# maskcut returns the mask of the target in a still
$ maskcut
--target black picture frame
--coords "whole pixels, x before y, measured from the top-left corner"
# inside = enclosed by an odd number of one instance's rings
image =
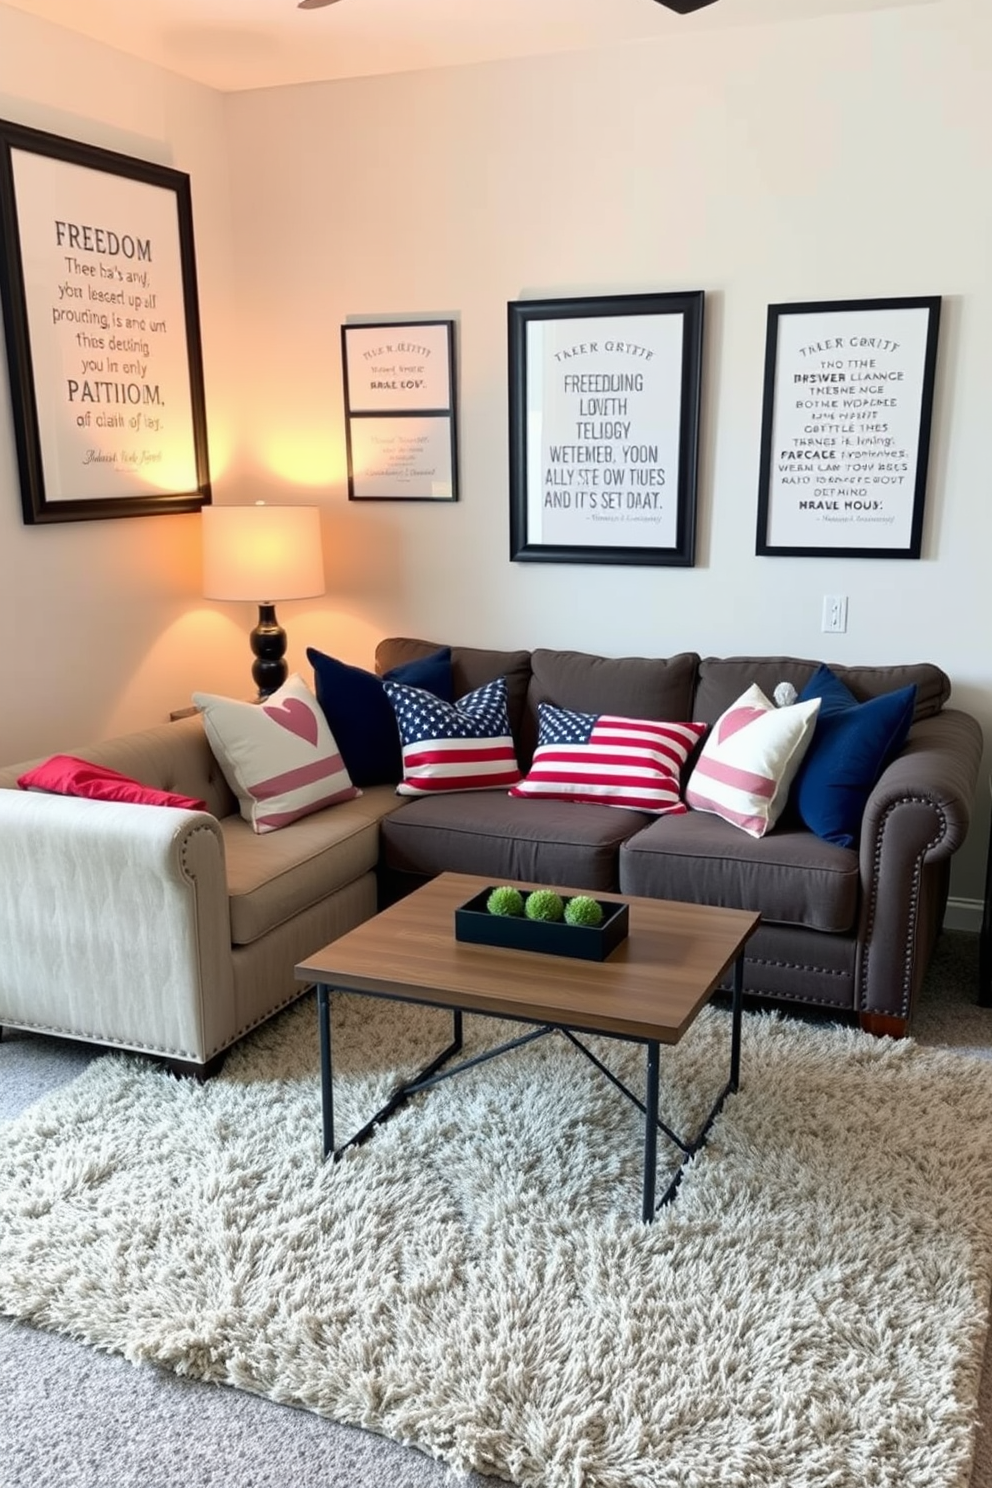
[[[921,554],[941,307],[940,295],[776,304],[768,306],[755,553],[760,556],[919,559]]]
[[[694,564],[700,416],[704,291],[664,292],[509,302],[508,311],[510,486],[510,559],[518,562],[690,566]]]
[[[458,499],[458,466],[455,364],[455,327],[452,319],[421,319],[417,320],[353,321],[341,326],[341,337],[349,500],[454,502]]]
[[[194,512],[211,500],[203,372],[189,178],[184,172],[0,119],[0,288],[24,524],[34,524]]]

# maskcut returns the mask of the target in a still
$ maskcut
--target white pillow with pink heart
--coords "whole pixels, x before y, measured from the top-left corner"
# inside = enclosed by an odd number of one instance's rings
[[[685,802],[691,809],[715,814],[756,838],[761,838],[775,825],[786,803],[790,786],[811,742],[820,705],[820,699],[776,707],[755,683],[714,723],[685,790]]]
[[[326,719],[312,692],[300,676],[295,673],[259,705],[206,693],[193,693],[192,701],[201,711],[208,742],[228,783],[239,800],[241,814],[258,834],[274,831],[302,817],[362,794],[352,783]]]

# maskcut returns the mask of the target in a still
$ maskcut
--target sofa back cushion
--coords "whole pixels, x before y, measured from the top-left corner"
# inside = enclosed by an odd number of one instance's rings
[[[66,750],[96,765],[110,768],[153,788],[202,799],[210,813],[219,818],[238,812],[238,804],[207,741],[201,716],[196,715],[163,725]],[[47,756],[0,769],[0,788],[16,788],[17,778],[28,769],[42,763]]]
[[[149,786],[104,765],[97,765],[77,756],[58,754],[18,777],[19,788],[101,801],[160,806],[204,812],[208,809],[203,800]]]
[[[747,687],[755,682],[767,696],[772,697],[779,682],[791,682],[799,695],[820,666],[821,662],[785,656],[756,656],[752,657],[706,658],[700,660],[691,716],[712,725]],[[913,722],[938,714],[950,697],[950,680],[940,668],[929,663],[871,667],[847,667],[830,663],[831,669],[860,703],[911,685],[917,688]]]
[[[538,710],[541,703],[577,712],[610,714],[658,721],[681,722],[693,720],[692,704],[698,659],[696,653],[682,653],[663,659],[632,657],[611,658],[574,651],[539,649],[531,654],[531,677],[521,735],[520,767],[529,769],[538,737]]]

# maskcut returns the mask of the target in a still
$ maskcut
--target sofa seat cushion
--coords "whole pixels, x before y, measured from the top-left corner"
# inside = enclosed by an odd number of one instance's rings
[[[620,851],[620,892],[636,895],[685,901],[760,912],[766,921],[835,933],[849,932],[857,922],[859,887],[858,855],[855,851],[828,843],[803,828],[781,827],[757,840],[715,816],[691,812],[686,815],[660,817],[624,843]]]
[[[550,800],[520,800],[496,792],[477,792],[416,800],[382,822],[382,862],[391,871],[431,877],[445,871],[479,874],[497,882],[511,879],[603,891],[618,889],[618,849],[624,840],[641,829],[649,818],[642,813],[608,806],[579,804]]]
[[[376,867],[379,851],[379,823],[382,817],[402,806],[391,786],[369,787],[361,796],[307,816],[275,833],[259,835],[238,815],[227,816],[219,823],[224,837],[233,945],[248,945]]]

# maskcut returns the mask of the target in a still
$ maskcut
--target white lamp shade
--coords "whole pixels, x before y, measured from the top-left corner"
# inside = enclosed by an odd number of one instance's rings
[[[259,504],[248,506],[205,506],[202,510],[203,555],[203,592],[206,598],[225,600],[246,600],[261,603],[312,597],[326,593],[324,574],[319,507]]]

